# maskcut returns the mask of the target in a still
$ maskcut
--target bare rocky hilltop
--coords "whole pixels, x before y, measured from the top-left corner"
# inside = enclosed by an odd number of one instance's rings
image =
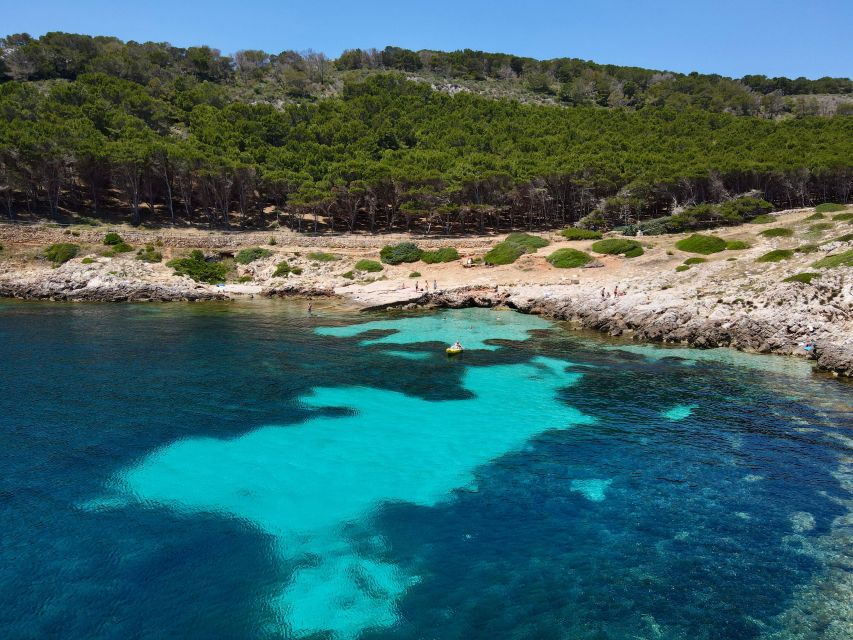
[[[842,263],[828,268],[813,266],[820,260],[853,251],[853,225],[844,215],[815,224],[813,208],[782,212],[765,224],[750,224],[707,232],[729,241],[743,240],[750,248],[721,251],[696,260],[697,254],[678,250],[675,245],[684,235],[642,237],[645,254],[635,258],[601,255],[587,268],[556,269],[545,260],[555,249],[570,248],[591,252],[591,241],[567,241],[556,233],[540,234],[552,243],[507,265],[466,267],[469,258],[475,262],[502,237],[432,238],[356,236],[299,236],[284,232],[230,233],[102,227],[66,229],[9,225],[0,227],[0,297],[73,301],[192,301],[281,296],[335,296],[365,309],[416,307],[504,306],[569,321],[575,325],[646,341],[685,344],[702,348],[726,346],[750,352],[773,353],[815,358],[819,368],[853,377],[853,267]],[[414,241],[423,248],[456,247],[461,259],[450,263],[385,265],[380,273],[354,270],[357,260],[377,260],[380,246],[404,240]],[[202,284],[176,274],[165,262],[194,248],[200,248],[209,259],[229,264],[225,285]],[[135,250],[147,244],[163,256],[162,262],[144,262],[133,252],[115,254],[102,244],[105,231],[117,231]],[[73,242],[81,247],[76,257],[55,268],[39,257],[47,246],[57,242]],[[260,247],[270,253],[247,264],[235,264],[233,258],[240,249]],[[761,232],[782,227],[791,233],[774,237]],[[283,260],[288,266],[288,275],[273,275]],[[780,259],[773,261],[758,260],[773,250]],[[805,273],[804,281],[785,281],[792,276]]]

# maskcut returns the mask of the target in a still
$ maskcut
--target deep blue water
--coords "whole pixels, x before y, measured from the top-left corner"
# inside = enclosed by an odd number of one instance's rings
[[[0,302],[0,638],[441,638],[740,639],[795,636],[780,616],[810,589],[821,591],[838,559],[825,552],[850,499],[842,462],[850,458],[851,384],[811,374],[805,364],[780,358],[621,345],[530,317],[479,310],[369,317],[320,306],[311,318],[299,302],[264,302],[256,304],[154,305],[65,305]],[[470,348],[461,358],[447,359],[442,347],[456,336]],[[849,616],[849,608],[826,603],[833,616]]]

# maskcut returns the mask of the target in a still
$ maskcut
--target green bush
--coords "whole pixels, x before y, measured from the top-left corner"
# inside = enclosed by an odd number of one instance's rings
[[[484,257],[485,263],[491,265],[500,265],[513,263],[522,255],[526,253],[533,253],[539,248],[547,246],[549,242],[543,238],[525,233],[516,232],[509,234],[504,241],[494,246]]]
[[[841,204],[835,203],[824,203],[815,207],[815,211],[818,213],[831,213],[843,211],[845,210],[845,206]]]
[[[79,246],[71,243],[57,243],[50,246],[44,250],[43,255],[46,259],[52,262],[56,266],[63,264],[76,256],[79,251]]]
[[[341,274],[341,277],[352,280],[355,278],[355,273],[351,270]]]
[[[92,264],[96,262],[96,260],[90,257],[86,257],[81,260],[82,265],[83,264]]]
[[[133,251],[133,247],[125,242],[121,242],[113,246],[112,250],[113,254],[128,253]]]
[[[756,224],[765,224],[775,222],[777,218],[775,216],[764,214],[758,216],[748,221]]]
[[[703,263],[707,262],[707,259],[699,257],[692,257],[687,259],[682,263],[685,265],[690,265]]]
[[[411,263],[420,260],[422,253],[421,249],[411,242],[405,242],[395,245],[389,245],[382,248],[380,252],[380,258],[382,262],[387,264],[396,265],[403,263]]]
[[[286,260],[285,260],[278,263],[271,277],[285,277],[289,275],[293,271]]]
[[[837,215],[833,216],[832,221],[853,221],[853,212],[849,213],[844,213]]]
[[[256,247],[249,248],[239,251],[235,257],[235,262],[244,265],[249,264],[254,261],[268,257],[272,255],[272,251],[264,248]]]
[[[842,266],[853,266],[853,250],[850,250],[843,253],[828,256],[812,264],[812,266],[816,268],[832,268]]]
[[[631,258],[643,255],[644,251],[639,242],[632,240],[616,238],[612,238],[598,241],[592,244],[591,249],[597,253],[611,255],[623,255],[626,257]]]
[[[459,259],[459,252],[453,247],[446,247],[431,251],[423,251],[421,258],[422,261],[429,264],[453,262]]]
[[[273,246],[277,245],[277,242],[275,237],[273,236],[271,236],[268,241],[268,245]]]
[[[205,282],[214,284],[224,282],[227,271],[227,267],[221,263],[215,262],[208,262],[201,250],[195,249],[186,257],[172,259],[166,264],[174,270],[175,275],[185,275],[198,282]]]
[[[759,262],[765,263],[769,262],[777,262],[791,258],[794,254],[793,250],[779,249],[768,252],[755,260]]]
[[[541,237],[521,232],[513,232],[515,233],[510,233],[504,241],[505,242],[517,245],[523,248],[525,253],[534,253],[537,249],[550,245],[549,241]]]
[[[687,265],[680,265],[675,268],[676,273],[677,272],[682,272],[687,270],[691,267]]]
[[[140,249],[137,253],[137,259],[144,262],[151,263],[158,263],[162,261],[162,254],[155,250],[154,246],[149,244],[144,249]]]
[[[242,275],[244,276],[240,276],[237,280],[237,282],[242,284],[243,283],[252,282],[254,278],[250,275]]]
[[[569,240],[596,240],[602,238],[602,232],[576,227],[570,227],[560,231],[560,235]]]
[[[340,258],[337,255],[325,252],[319,251],[309,253],[307,257],[311,260],[318,262],[329,262],[336,261]]]
[[[355,265],[355,270],[372,273],[381,271],[385,268],[378,262],[373,260],[363,259],[358,261]]]
[[[834,239],[834,241],[839,242],[849,242],[853,241],[853,233],[849,234],[846,234],[838,237]]]
[[[421,273],[417,271],[414,271],[409,274],[409,278],[418,278],[422,276],[422,274]]]
[[[789,237],[793,236],[794,231],[789,228],[781,227],[776,227],[761,231],[760,234],[761,235],[768,238],[785,237]]]
[[[806,244],[798,247],[793,250],[797,253],[813,253],[818,251],[819,249],[818,245],[814,244]]]
[[[675,243],[676,248],[682,251],[707,255],[725,250],[726,248],[726,241],[716,236],[698,234],[694,234]]]
[[[555,251],[548,256],[547,261],[553,266],[557,268],[573,268],[580,267],[587,264],[593,260],[592,256],[584,252],[568,248],[563,248]]]
[[[807,284],[811,284],[811,281],[815,278],[820,276],[820,273],[810,272],[802,272],[804,273],[799,273],[784,279],[783,282],[798,282]]]
[[[745,250],[751,248],[750,244],[744,241],[738,240],[731,240],[726,242],[725,247],[726,250]]]
[[[519,257],[525,253],[524,249],[518,245],[506,242],[501,242],[496,245],[488,252],[484,255],[484,262],[489,265],[502,265],[514,263]]]
[[[825,222],[821,223],[811,224],[808,230],[812,232],[822,232],[833,228],[833,223],[829,222]]]
[[[115,232],[110,232],[105,235],[103,240],[103,244],[109,246],[119,245],[124,242],[120,235]]]
[[[811,221],[822,220],[827,219],[825,218],[827,217],[820,213],[815,213],[805,218],[804,217],[804,221]]]

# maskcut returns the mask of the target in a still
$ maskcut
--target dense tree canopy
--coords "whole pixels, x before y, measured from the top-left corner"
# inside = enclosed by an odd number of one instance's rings
[[[48,34],[38,40],[12,35],[2,41],[3,71],[10,79],[0,84],[0,195],[9,218],[28,208],[56,216],[63,210],[93,216],[122,214],[135,223],[151,220],[196,224],[257,226],[276,221],[298,230],[378,231],[408,229],[447,233],[567,225],[596,210],[608,224],[628,224],[673,213],[680,206],[719,201],[753,190],[778,207],[832,200],[849,202],[853,180],[853,120],[850,116],[771,119],[752,116],[704,88],[735,81],[709,76],[677,76],[654,84],[646,70],[565,60],[542,63],[498,54],[414,52],[390,47],[381,52],[353,50],[334,63],[317,53],[243,51],[230,58],[207,47],[180,49],[164,44],[141,44],[69,34]],[[570,108],[491,99],[465,91],[449,95],[384,68],[406,71],[443,68],[447,74],[514,74],[548,90],[551,77],[563,83]],[[332,80],[332,66],[349,70],[335,93],[321,100],[253,101],[244,93],[276,76],[281,83],[279,95],[308,96]],[[618,79],[626,101],[642,94],[643,104],[601,106],[612,101],[613,84],[586,78],[590,72]],[[755,86],[776,82],[750,75]],[[833,90],[850,91],[840,80]]]

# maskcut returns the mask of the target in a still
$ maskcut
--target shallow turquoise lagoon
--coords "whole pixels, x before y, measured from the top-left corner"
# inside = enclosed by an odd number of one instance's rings
[[[319,305],[311,316],[300,303],[266,303],[254,305],[94,306],[0,303],[0,345],[6,390],[0,403],[4,543],[0,548],[0,629],[5,637],[122,638],[771,638],[821,638],[827,623],[853,624],[844,567],[852,554],[844,525],[851,503],[851,387],[787,362],[733,354],[619,345],[571,333],[541,318],[477,309],[365,317]],[[466,354],[447,359],[443,347],[459,338]]]

